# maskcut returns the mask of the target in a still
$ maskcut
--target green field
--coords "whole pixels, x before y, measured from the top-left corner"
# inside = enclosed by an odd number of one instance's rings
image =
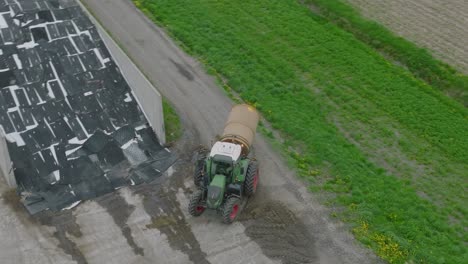
[[[282,1],[260,0],[253,1],[135,0],[136,4],[157,23],[166,27],[185,49],[228,80],[228,86],[240,94],[244,100],[256,105],[263,115],[286,140],[284,148],[295,147],[298,151],[288,153],[301,176],[309,180],[311,189],[332,198],[324,202],[342,206],[337,216],[351,224],[355,237],[373,249],[382,258],[392,263],[403,263],[409,260],[419,263],[462,263],[468,256],[466,245],[468,236],[465,230],[468,225],[466,204],[468,141],[468,112],[462,105],[425,81],[418,79],[415,74],[387,60],[372,47],[356,39],[354,35],[315,15],[305,6],[296,1]]]

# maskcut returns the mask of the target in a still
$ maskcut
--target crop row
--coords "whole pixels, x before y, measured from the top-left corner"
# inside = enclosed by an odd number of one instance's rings
[[[330,21],[347,31],[352,33],[355,37],[383,53],[390,58],[405,66],[415,77],[419,78],[460,102],[463,106],[468,106],[468,76],[462,74],[450,66],[434,58],[426,49],[422,48],[403,38],[397,36],[386,28],[379,24],[364,18],[354,9],[346,3],[341,0],[308,0],[304,2],[314,6],[314,10],[318,10],[320,14],[325,20]]]

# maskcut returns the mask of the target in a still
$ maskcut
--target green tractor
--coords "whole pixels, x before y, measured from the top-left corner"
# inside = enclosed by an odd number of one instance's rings
[[[252,106],[244,105],[235,105],[230,114],[220,141],[216,142],[209,153],[203,153],[197,162],[194,177],[194,182],[198,189],[193,193],[189,203],[189,213],[193,216],[199,216],[207,209],[212,209],[222,212],[223,222],[229,224],[235,220],[240,212],[242,200],[246,197],[250,197],[256,192],[259,179],[259,170],[256,161],[249,156],[250,148],[254,138],[257,125],[259,120],[259,116],[256,110]]]

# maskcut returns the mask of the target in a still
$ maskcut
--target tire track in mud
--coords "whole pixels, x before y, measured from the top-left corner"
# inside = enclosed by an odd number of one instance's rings
[[[146,186],[142,186],[135,194],[143,195],[143,206],[145,210],[152,219],[152,223],[145,227],[157,229],[166,236],[169,243],[172,249],[181,251],[187,255],[190,261],[199,264],[209,264],[206,253],[202,251],[199,243],[185,219],[181,206],[177,199],[176,195],[178,188],[184,188],[183,180],[187,172],[186,160],[173,165],[176,171],[168,180],[164,181],[164,185],[158,183],[158,180],[152,184]]]
[[[149,228],[157,228],[161,233],[165,234],[171,247],[175,250],[179,250],[188,255],[189,259],[194,263],[207,264],[211,263],[206,258],[206,254],[201,249],[199,244],[186,221],[174,194],[170,191],[155,195],[157,196],[146,197],[143,204],[145,209],[152,217],[152,223],[146,226]],[[159,208],[155,208],[155,204],[159,205]]]
[[[76,218],[69,209],[58,213],[47,211],[41,212],[33,216],[33,219],[39,223],[46,226],[55,227],[56,231],[52,234],[59,241],[58,247],[62,249],[65,253],[71,256],[73,260],[80,264],[86,264],[88,263],[84,255],[76,244],[66,235],[68,234],[72,235],[76,238],[83,237],[79,226],[76,222]]]
[[[315,240],[309,233],[306,226],[282,203],[275,201],[268,201],[262,204],[248,203],[244,209],[239,219],[245,227],[245,233],[261,247],[264,254],[273,259],[279,259],[284,264],[313,263],[318,263],[319,258],[315,250]]]
[[[122,234],[125,238],[128,244],[136,255],[144,256],[144,250],[142,247],[138,246],[133,237],[131,232],[131,228],[127,225],[127,221],[135,209],[135,206],[128,204],[122,196],[117,192],[112,193],[103,197],[97,201],[99,205],[106,209],[106,210],[113,219],[115,223],[121,230]]]

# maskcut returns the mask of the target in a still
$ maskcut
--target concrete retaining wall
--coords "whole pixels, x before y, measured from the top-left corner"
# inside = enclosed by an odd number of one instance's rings
[[[165,133],[162,100],[162,96],[137,67],[126,54],[109,35],[102,27],[95,17],[91,15],[87,9],[82,4],[81,6],[88,15],[98,30],[104,43],[105,43],[114,60],[119,67],[123,76],[127,81],[133,92],[148,121],[162,144],[165,144]]]
[[[4,134],[2,129],[0,127],[0,175],[4,177],[6,182],[7,183],[9,187],[14,188],[16,187],[16,181],[12,167],[12,164],[8,150],[7,142]]]

